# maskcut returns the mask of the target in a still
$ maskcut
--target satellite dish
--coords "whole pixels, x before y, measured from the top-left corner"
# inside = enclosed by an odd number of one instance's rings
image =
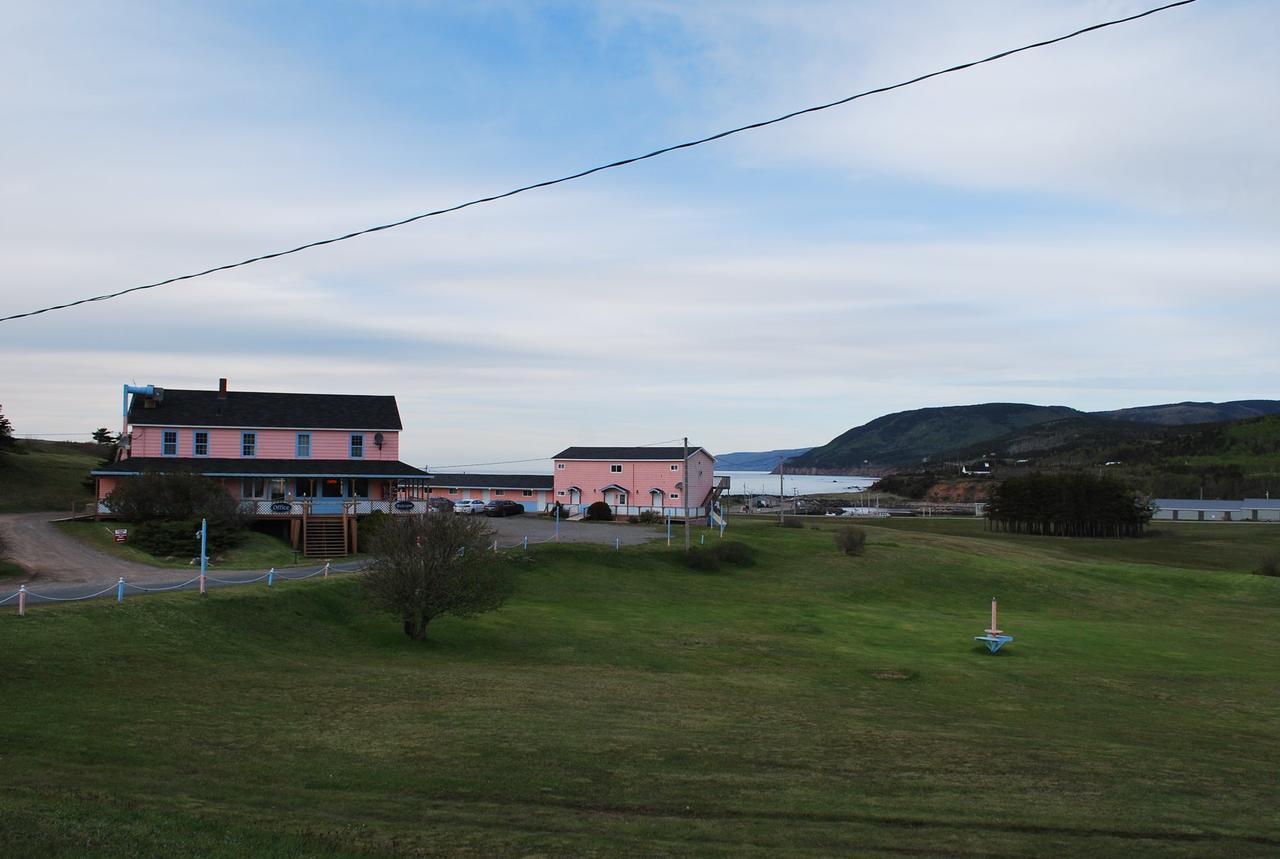
[[[383,447],[384,439],[383,433],[378,432],[374,434],[374,442],[376,446],[380,449]]]

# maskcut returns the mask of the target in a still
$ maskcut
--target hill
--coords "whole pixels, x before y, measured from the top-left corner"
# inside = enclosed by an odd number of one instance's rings
[[[813,448],[801,448],[754,452],[736,452],[717,455],[716,460],[716,470],[721,471],[756,471],[771,472],[782,460],[802,455]]]
[[[852,469],[916,465],[927,459],[936,459],[940,453],[1008,435],[1013,431],[1051,420],[1082,415],[1077,410],[1063,406],[1042,406],[1013,403],[988,403],[979,405],[927,408],[890,414],[849,430],[826,444],[787,461],[786,469],[793,472],[807,469],[847,472]]]
[[[1280,413],[1280,400],[1243,400],[1220,403],[1204,402],[1187,402],[1130,408],[1089,413],[1096,416],[1118,420],[1169,425],[1183,425],[1231,421]]]
[[[735,519],[729,533],[757,547],[758,565],[713,575],[693,573],[661,545],[631,549],[549,544],[528,554],[514,599],[498,613],[432,624],[427,643],[409,642],[394,619],[368,612],[356,580],[341,578],[100,602],[0,612],[0,648],[7,655],[0,724],[6,778],[0,796],[0,842],[11,856],[718,856],[1274,856],[1280,847],[1274,775],[1280,768],[1275,630],[1280,627],[1280,580],[1246,574],[1280,539],[1278,529],[1230,525],[1172,525],[1153,538],[1119,542],[987,534],[979,521],[923,520],[869,524],[866,555],[850,559],[836,553],[830,528],[795,530]],[[1001,623],[1016,640],[996,657],[975,646],[992,593],[1001,595]]]
[[[17,450],[0,459],[0,513],[70,510],[72,502],[90,500],[94,493],[85,485],[90,470],[98,465],[109,452],[110,447],[91,443],[36,440],[21,440]]]
[[[1156,437],[1144,427],[1173,427],[1220,423],[1280,414],[1280,400],[1244,400],[1221,403],[1189,402],[1156,405],[1090,413],[1063,406],[1001,403],[918,409],[891,414],[851,429],[824,445],[787,460],[788,471],[847,472],[852,469],[864,469],[917,467],[937,460],[979,457],[996,451],[1001,457],[1084,445],[1100,449],[1112,447],[1134,437]],[[1100,462],[1116,458],[1108,455]]]

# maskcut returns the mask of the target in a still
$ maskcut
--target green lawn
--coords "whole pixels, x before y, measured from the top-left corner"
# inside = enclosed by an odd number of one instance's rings
[[[158,567],[173,568],[189,568],[191,559],[199,557],[199,543],[193,538],[191,555],[186,557],[158,558],[133,545],[115,543],[112,529],[131,527],[126,523],[103,521],[70,521],[57,523],[57,527],[65,533],[108,553],[127,560]],[[230,569],[248,569],[291,566],[296,563],[313,564],[315,562],[295,555],[288,542],[270,535],[254,531],[248,531],[244,543],[211,560],[215,566]]]
[[[78,443],[25,440],[20,443],[25,453],[12,453],[0,459],[0,513],[63,511],[70,512],[73,502],[87,502],[93,499],[93,491],[82,484],[89,476],[89,471],[101,463],[103,453],[97,446]]]
[[[735,521],[730,532],[761,550],[757,567],[702,575],[681,567],[665,547],[540,546],[520,572],[517,598],[495,615],[433,623],[426,644],[409,642],[394,620],[365,611],[354,579],[339,578],[103,603],[34,607],[26,619],[0,608],[0,652],[6,654],[0,703],[0,842],[9,856],[599,855],[1275,856],[1280,850],[1280,580],[1244,574],[1225,560],[1280,546],[1280,527],[1192,527],[1121,546],[990,535],[957,520],[870,524],[866,556],[836,555],[828,525],[800,530]],[[1002,599],[1002,624],[1017,640],[994,658],[973,645],[994,594]],[[1171,564],[1166,538],[1184,565]]]

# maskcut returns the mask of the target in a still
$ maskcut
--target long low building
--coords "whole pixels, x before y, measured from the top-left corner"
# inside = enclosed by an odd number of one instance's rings
[[[1280,499],[1258,498],[1246,498],[1241,500],[1170,499],[1155,499],[1153,520],[1170,521],[1235,521],[1280,522]]]
[[[431,498],[446,498],[452,501],[472,499],[486,501],[507,499],[522,504],[527,512],[537,512],[545,509],[552,503],[553,475],[521,474],[478,474],[472,473],[442,474],[438,473],[431,476],[429,485]]]

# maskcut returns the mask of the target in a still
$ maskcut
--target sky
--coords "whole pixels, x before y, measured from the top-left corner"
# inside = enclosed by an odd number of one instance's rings
[[[403,419],[402,459],[435,468],[549,456],[569,445],[643,445],[684,437],[715,452],[813,446],[890,411],[1004,400],[1102,410],[1169,401],[1276,398],[1280,320],[1280,53],[1274,50],[1280,6],[1268,0],[1202,0],[1140,21],[632,167],[235,271],[0,325],[0,405],[18,433],[48,437],[118,426],[121,383],[212,389],[223,376],[238,390],[396,394]],[[4,1],[0,39],[0,316],[170,277],[468,200],[896,81],[1158,5],[1154,0],[911,2],[393,2],[48,3]]]

